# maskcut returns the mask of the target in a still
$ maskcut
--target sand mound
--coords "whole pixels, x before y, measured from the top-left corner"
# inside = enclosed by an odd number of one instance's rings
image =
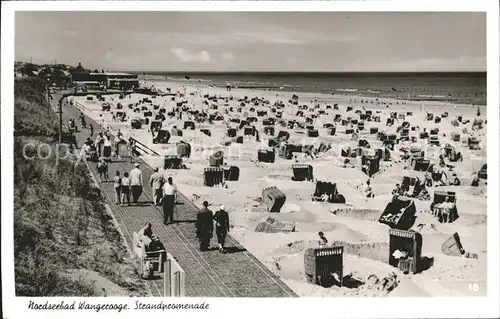
[[[389,244],[384,242],[385,243],[371,243],[353,244],[348,242],[342,241],[335,241],[333,245],[340,245],[344,246],[344,253],[378,261],[387,262],[389,255]]]
[[[180,175],[176,176],[176,183],[179,184],[183,184],[189,186],[203,186],[203,179],[200,177],[189,175]]]
[[[344,207],[346,208],[335,208],[332,212],[334,215],[339,216],[343,216],[351,218],[360,219],[367,221],[378,221],[379,218],[382,213],[382,210],[374,209],[359,209],[348,207]]]
[[[281,220],[288,221],[299,222],[299,223],[303,222],[308,223],[314,222],[317,218],[317,216],[307,211],[302,210],[288,213],[279,213],[276,217]]]
[[[273,180],[284,180],[288,181],[291,180],[291,176],[289,175],[272,174],[268,175],[267,174],[267,178]]]
[[[286,245],[279,248],[273,252],[273,254],[280,255],[290,255],[300,253],[304,254],[303,253],[306,249],[311,248],[317,248],[319,242],[311,240],[310,241],[298,240],[299,241],[294,241],[289,243]]]
[[[281,209],[280,212],[283,213],[293,213],[297,212],[301,210],[301,207],[298,205],[297,204],[285,203]]]

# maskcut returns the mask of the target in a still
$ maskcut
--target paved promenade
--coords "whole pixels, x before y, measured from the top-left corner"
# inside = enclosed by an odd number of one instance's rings
[[[179,204],[174,218],[177,222],[168,226],[163,225],[163,214],[161,208],[153,205],[152,190],[149,184],[149,179],[153,171],[145,162],[139,160],[143,174],[145,186],[141,196],[139,206],[121,207],[114,202],[114,194],[113,183],[101,183],[101,189],[130,247],[132,247],[132,234],[140,229],[147,222],[152,223],[153,233],[159,236],[167,251],[175,257],[186,272],[185,289],[186,297],[296,297],[296,294],[233,238],[229,234],[225,242],[229,253],[221,254],[216,250],[201,253],[195,235],[195,221],[198,208],[187,197],[180,193]],[[133,164],[128,159],[118,162],[109,163],[109,177],[112,178],[117,170],[121,172],[121,176],[133,168]],[[78,119],[80,112],[76,107],[63,106],[63,123],[68,123],[69,118],[74,118],[80,128]],[[163,279],[147,280],[153,296],[163,296]],[[88,129],[76,133],[77,144],[80,148],[89,135]],[[97,178],[96,164],[88,162],[93,175]],[[87,117],[87,123],[91,123],[95,128],[100,127],[95,121]],[[57,103],[62,94],[54,94],[54,107]],[[212,240],[212,246],[216,246],[216,236]]]

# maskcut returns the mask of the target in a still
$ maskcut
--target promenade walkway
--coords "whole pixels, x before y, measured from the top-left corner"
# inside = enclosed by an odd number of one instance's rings
[[[159,236],[167,251],[173,255],[186,272],[185,291],[187,297],[296,297],[295,293],[232,237],[228,235],[226,242],[228,253],[222,255],[216,250],[205,252],[199,251],[199,245],[195,235],[195,222],[198,209],[193,202],[181,193],[179,195],[179,204],[174,218],[177,222],[168,226],[163,225],[163,214],[161,208],[153,205],[152,190],[149,184],[149,178],[153,172],[151,167],[139,159],[145,183],[139,206],[121,207],[115,204],[113,182],[100,184],[104,196],[118,222],[128,244],[132,248],[132,234],[140,229],[147,222],[152,223],[153,233]],[[122,174],[129,171],[133,168],[133,164],[127,159],[119,162],[113,161],[109,166],[109,177],[112,178],[117,170]],[[163,296],[163,280],[160,278],[147,281],[153,296]],[[69,118],[78,119],[80,112],[75,106],[63,106],[63,123],[68,123]],[[88,129],[76,133],[76,138],[79,148],[89,135]],[[96,164],[88,162],[89,166],[93,175],[97,177]],[[52,103],[57,104],[62,94],[55,94]],[[87,117],[87,123],[92,123],[95,128],[100,127],[94,120]],[[212,245],[215,246],[216,238],[212,238]]]

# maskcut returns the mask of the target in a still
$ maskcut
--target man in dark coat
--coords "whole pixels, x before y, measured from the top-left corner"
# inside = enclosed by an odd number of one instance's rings
[[[230,230],[230,226],[228,213],[229,212],[225,211],[225,206],[221,205],[219,210],[215,212],[214,216],[213,218],[216,224],[216,233],[218,241],[219,247],[219,252],[224,253],[224,249],[225,239],[227,235],[227,234]]]
[[[197,215],[196,228],[196,234],[198,239],[200,243],[200,250],[205,251],[209,250],[210,242],[211,237],[212,239],[213,233],[213,212],[208,209],[208,202],[204,200],[203,204],[204,208],[199,211]]]

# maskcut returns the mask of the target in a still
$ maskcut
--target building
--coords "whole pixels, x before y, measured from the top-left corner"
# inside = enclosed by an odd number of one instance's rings
[[[139,86],[139,84],[138,75],[122,73],[105,73],[107,76],[107,87],[110,88],[115,88],[119,89],[123,88],[123,89],[127,90],[140,87]]]
[[[80,71],[82,72],[72,72],[72,83],[84,85],[87,83],[93,83],[97,82],[106,87],[106,88],[124,90],[128,90],[139,87],[138,75],[122,73],[99,73]]]

